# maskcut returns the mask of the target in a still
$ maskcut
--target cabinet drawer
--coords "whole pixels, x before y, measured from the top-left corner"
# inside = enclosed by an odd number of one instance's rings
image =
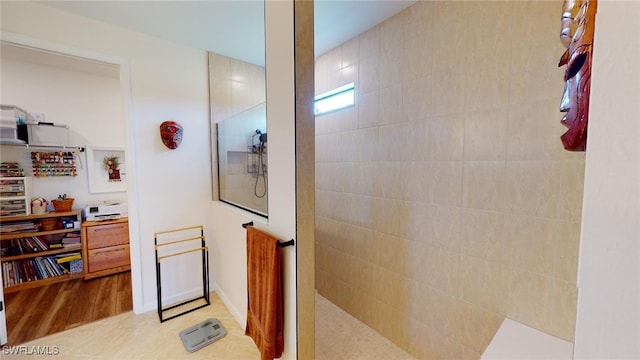
[[[117,224],[112,224],[93,226],[87,227],[86,232],[87,239],[86,240],[88,249],[94,249],[111,246],[124,244],[128,244],[129,240],[128,235],[128,223],[115,223]]]
[[[121,245],[92,250],[88,250],[88,272],[95,272],[116,267],[125,266],[130,264],[130,259],[129,244]]]

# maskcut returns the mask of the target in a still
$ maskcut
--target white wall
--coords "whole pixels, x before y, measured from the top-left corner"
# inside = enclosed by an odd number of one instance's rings
[[[266,73],[267,79],[267,131],[269,135],[268,209],[269,219],[265,219],[220,202],[213,202],[212,207],[213,238],[219,239],[214,245],[214,265],[217,277],[219,293],[234,316],[244,326],[246,319],[246,252],[245,231],[241,226],[244,222],[253,221],[255,226],[283,240],[294,238],[296,233],[295,194],[294,94],[293,77],[293,42],[289,43],[286,39],[293,39],[292,3],[285,1],[267,1],[265,12],[267,35]],[[296,359],[296,300],[295,282],[296,276],[296,254],[295,247],[282,248],[283,261],[284,323],[285,348],[283,358]]]
[[[596,18],[589,127],[586,164],[578,286],[579,290],[574,355],[575,359],[640,359],[640,68],[640,21],[640,1],[599,1]]]
[[[155,309],[156,290],[153,239],[154,232],[203,224],[208,234],[211,227],[209,204],[211,197],[211,181],[209,161],[207,59],[205,52],[63,12],[30,2],[2,2],[2,30],[77,50],[122,60],[130,69],[131,113],[130,125],[125,128],[125,140],[131,159],[130,193],[137,211],[130,218],[134,280],[134,310],[139,311]],[[179,148],[172,151],[163,146],[159,136],[159,123],[171,118],[184,126],[184,140]],[[176,293],[179,284],[165,284],[165,294]]]
[[[131,126],[125,129],[126,142],[132,158],[130,195],[138,212],[131,218],[134,285],[134,311],[155,310],[155,271],[153,241],[154,232],[203,223],[211,255],[211,269],[221,297],[243,327],[246,311],[246,254],[245,231],[240,224],[253,219],[257,226],[284,240],[295,237],[295,196],[293,62],[293,11],[291,2],[267,2],[267,44],[274,49],[267,52],[267,65],[272,66],[267,77],[279,79],[268,84],[267,92],[274,102],[268,109],[268,128],[270,145],[269,202],[269,222],[218,202],[212,202],[209,139],[207,54],[203,51],[192,49],[145,35],[27,2],[2,2],[2,30],[124,60],[130,71],[131,106],[130,110]],[[285,313],[285,358],[296,358],[295,247],[283,249]],[[173,151],[166,149],[159,138],[158,125],[169,118],[184,126],[184,138],[181,146]]]
[[[46,122],[69,125],[69,145],[124,147],[125,143],[123,117],[119,78],[104,76],[16,60],[10,60],[3,57],[1,65],[0,103],[15,105],[31,113],[44,113]],[[75,199],[74,207],[79,208],[88,203],[106,200],[126,201],[126,192],[106,193],[89,193],[87,163],[86,153],[77,152],[76,164],[79,174],[75,177],[47,177],[33,178],[31,196],[43,197],[48,200],[54,199],[60,194],[67,194]],[[0,155],[1,161],[18,161],[25,170],[25,175],[32,176],[32,169],[30,155],[31,151],[52,151],[40,149],[28,149],[4,146]]]

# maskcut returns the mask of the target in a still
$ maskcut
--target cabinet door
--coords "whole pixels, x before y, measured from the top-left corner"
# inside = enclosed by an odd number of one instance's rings
[[[122,245],[114,246],[91,250],[88,253],[88,271],[92,273],[104,270],[130,265],[130,256],[128,244]]]
[[[94,249],[118,245],[124,244],[128,244],[129,241],[128,236],[128,223],[121,223],[102,225],[92,226],[88,227],[86,232],[87,238],[87,245],[89,250]]]

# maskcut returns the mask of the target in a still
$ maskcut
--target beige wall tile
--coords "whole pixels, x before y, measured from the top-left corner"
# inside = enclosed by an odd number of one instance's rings
[[[505,231],[505,215],[502,213],[471,209],[462,209],[461,241],[460,248],[461,254],[475,257],[493,262],[502,262],[503,251],[502,247],[504,243]]]
[[[465,117],[464,152],[464,159],[472,161],[485,160],[503,160],[506,156],[507,130],[508,111],[505,108],[482,111],[468,112]]]
[[[513,1],[514,12],[512,16],[513,25],[509,37],[512,46],[510,72],[510,102],[516,104],[529,103],[545,99],[553,99],[556,103],[556,110],[564,87],[563,80],[563,69],[555,66],[565,50],[559,40],[558,17],[563,5],[558,1]],[[561,118],[558,114],[547,119]]]
[[[473,162],[465,162],[463,170],[463,207],[468,208],[483,209],[487,210],[500,211],[504,210],[505,194],[505,161],[475,161]]]
[[[460,256],[460,263],[459,295],[465,301],[495,314],[499,311],[500,283],[502,267],[500,263],[487,261],[482,259],[469,256]],[[476,351],[481,351],[481,349],[476,349]]]
[[[458,307],[458,300],[454,297],[445,292],[432,288],[426,288],[424,302],[430,305],[431,309],[427,314],[427,325],[433,330],[437,331],[439,335],[453,338],[456,337],[458,330],[458,319],[460,315]]]
[[[371,165],[374,160],[378,160],[380,151],[379,147],[379,130],[376,126],[375,128],[367,128],[361,129],[356,132],[357,150],[357,161],[363,162],[367,162]]]
[[[379,64],[379,74],[380,88],[385,88],[398,85],[403,78],[403,62],[404,32],[404,25],[400,15],[388,19],[379,25],[379,41],[380,50],[378,54]]]
[[[551,218],[557,218],[560,193],[561,171],[559,162],[555,161],[507,161],[506,178],[506,209],[511,212],[521,214]]]
[[[460,206],[462,202],[462,162],[452,161],[450,162],[445,161],[441,162],[431,162],[429,171],[430,177],[429,181],[430,185],[428,196],[431,203],[456,206]]]
[[[427,207],[428,218],[426,220],[426,237],[425,241],[427,244],[449,250],[458,253],[460,248],[461,229],[462,225],[461,216],[461,209],[457,207],[442,205],[432,204]]]
[[[560,187],[559,210],[558,218],[570,221],[577,221],[581,220],[584,177],[585,163],[583,160],[563,160],[560,162],[561,182]]]
[[[356,93],[356,100],[358,104],[358,127],[362,129],[365,128],[370,128],[380,123],[379,116],[379,105],[378,90],[374,90],[368,92],[360,91]]]
[[[468,36],[467,32],[468,8],[468,2],[456,2],[440,1],[435,3],[432,8],[433,30],[433,88],[438,90],[432,92],[433,115],[437,115],[457,113],[464,111],[464,105],[466,89],[465,82],[465,69],[467,53],[466,49]]]
[[[494,312],[490,311],[466,301],[459,301],[460,316],[464,319],[460,324],[458,336],[460,343],[471,348],[474,352],[482,353],[500,326],[502,318]]]
[[[562,281],[563,280],[555,280],[552,304],[551,317],[553,320],[550,324],[549,332],[553,335],[572,342],[575,341],[574,340],[577,294],[578,290],[574,284]]]
[[[554,267],[554,257],[557,239],[557,221],[548,219],[517,215],[509,215],[505,218],[506,222],[506,234],[503,247],[504,253],[504,262],[507,266],[537,273],[549,275],[553,275]]]
[[[417,201],[426,203],[428,198],[429,180],[429,167],[427,162],[421,161],[412,161],[404,163],[405,169],[407,187],[405,189],[404,199],[410,201]]]
[[[502,272],[503,278],[501,304],[501,313],[510,318],[546,332],[549,332],[549,324],[551,317],[551,310],[553,295],[553,280],[551,277],[514,268],[505,267]]]
[[[467,69],[465,82],[466,90],[466,99],[465,103],[466,109],[470,111],[503,108],[508,104],[509,96],[509,85],[510,81],[509,67],[511,51],[511,45],[509,41],[505,41],[505,35],[511,33],[511,27],[518,24],[512,24],[511,9],[513,2],[495,1],[497,2],[469,2],[468,6],[469,16],[467,49],[466,64],[465,69]]]
[[[574,285],[577,284],[577,276],[580,234],[580,221],[569,222],[563,221],[559,221],[557,224],[558,228],[557,245],[555,260],[555,276],[557,280],[562,280]]]
[[[349,40],[340,46],[341,50],[342,60],[341,67],[345,68],[359,64],[360,54],[360,40],[358,36]]]
[[[557,99],[517,104],[512,103],[509,107],[509,117],[507,131],[507,159],[512,160],[557,160],[561,158],[564,151],[559,137],[566,131],[565,127],[559,123],[560,118],[557,111],[559,100]],[[553,121],[556,117],[559,121]]]
[[[457,292],[459,284],[459,254],[437,247],[429,246],[427,249],[427,257],[430,267],[427,272],[427,284],[432,287],[452,296],[457,296]]]
[[[464,139],[464,115],[460,113],[448,115],[435,116],[430,119],[430,126],[429,133],[430,137],[429,158],[432,160],[443,161],[462,160]]]
[[[371,58],[365,58],[360,61],[359,66],[359,75],[358,80],[355,85],[356,87],[356,97],[360,93],[368,93],[374,91],[378,91],[379,87],[379,70],[380,66],[377,57],[373,57]]]
[[[528,1],[470,2],[448,1],[420,2],[318,59],[316,88],[333,86],[345,81],[357,70],[355,108],[316,118],[316,211],[317,267],[316,287],[334,293],[330,299],[420,358],[478,358],[504,316],[564,338],[571,336],[575,311],[575,291],[584,155],[563,151],[559,137],[564,131],[558,106],[563,86],[561,70],[555,68],[561,52],[557,28],[560,0],[550,2]]]
[[[401,84],[397,83],[391,83],[386,87],[379,89],[379,121],[378,125],[385,125],[399,123],[404,121],[402,108],[403,106],[403,88]]]
[[[359,40],[359,48],[360,60],[365,60],[376,59],[377,62],[379,51],[379,35],[380,27],[376,26],[368,30],[358,36]]]
[[[408,121],[425,121],[431,116],[432,104],[430,103],[431,97],[431,91],[432,75],[417,75],[410,77],[404,82],[403,91],[403,100],[402,109],[403,113],[402,118]]]
[[[404,71],[403,73],[405,81],[410,81],[417,78],[423,78],[433,74],[433,53],[430,44],[432,41],[430,33],[408,34],[405,29],[404,56]]]

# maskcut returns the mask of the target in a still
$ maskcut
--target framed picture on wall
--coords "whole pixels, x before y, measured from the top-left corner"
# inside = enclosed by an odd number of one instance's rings
[[[87,147],[87,168],[89,191],[91,193],[119,192],[123,192],[127,190],[126,161],[124,148],[120,147],[109,147],[96,146],[92,147]]]

